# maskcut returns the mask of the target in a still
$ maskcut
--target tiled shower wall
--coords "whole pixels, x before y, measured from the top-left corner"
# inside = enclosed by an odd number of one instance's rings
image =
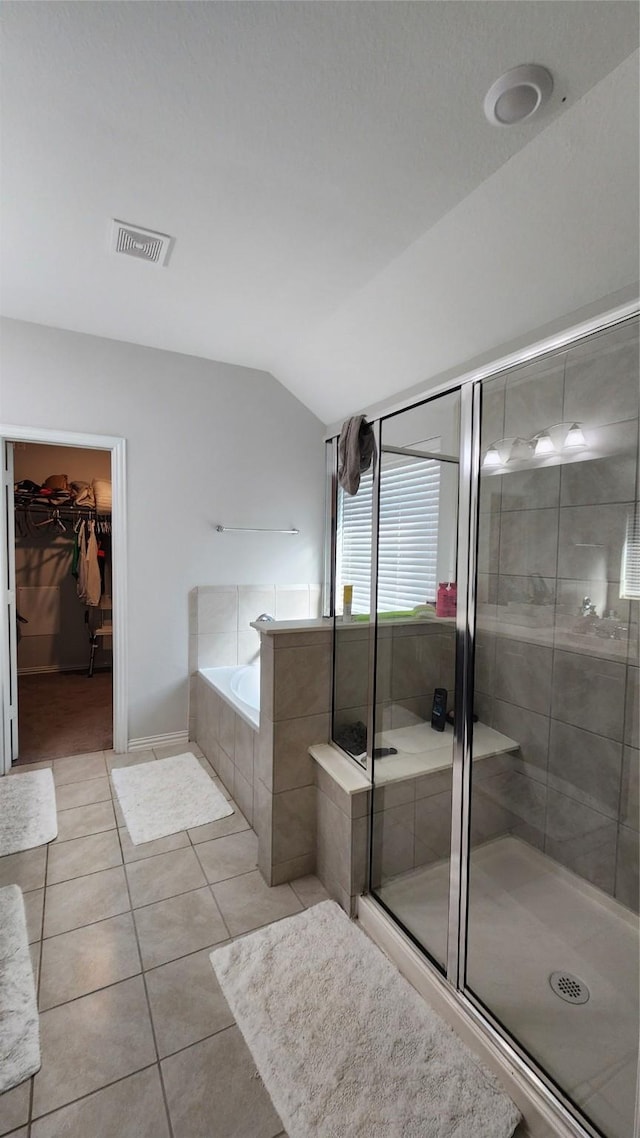
[[[535,465],[513,473],[481,477],[476,680],[476,709],[481,719],[522,744],[509,774],[495,781],[492,796],[526,823],[525,839],[631,908],[638,909],[638,601],[620,600],[620,566],[626,519],[638,506],[638,324],[604,333],[587,343],[484,385],[482,451],[494,440],[516,436],[527,438],[551,424],[579,421],[589,444],[589,460],[562,465]],[[597,619],[580,617],[580,605],[586,595],[597,605]]]

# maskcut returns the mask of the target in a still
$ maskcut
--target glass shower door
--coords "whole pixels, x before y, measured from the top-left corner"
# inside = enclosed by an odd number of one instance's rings
[[[382,420],[379,475],[377,616],[371,882],[374,893],[443,970],[446,962],[449,897],[453,737],[451,718],[455,685],[456,556],[457,541],[460,398],[457,391]]]
[[[480,723],[474,726],[466,961],[466,988],[606,1138],[628,1138],[633,1133],[638,1057],[638,618],[640,591],[640,535],[638,527],[638,327],[636,320],[592,337],[571,348],[482,384],[475,674],[475,708],[480,720],[505,740],[501,749],[479,760],[475,753]]]

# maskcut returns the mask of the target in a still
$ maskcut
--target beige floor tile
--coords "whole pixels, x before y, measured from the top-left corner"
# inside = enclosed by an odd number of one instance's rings
[[[161,1062],[170,1114],[175,1138],[212,1138],[212,1120],[215,1120],[215,1138],[275,1138],[282,1130],[282,1124],[261,1081],[255,1077],[255,1063],[237,1027],[230,1028]]]
[[[27,928],[29,943],[35,942],[41,939],[42,935],[42,927],[43,909],[45,890],[39,889],[23,894]]]
[[[45,882],[46,856],[47,846],[40,846],[35,848],[0,858],[0,886],[16,884],[25,892],[43,887]]]
[[[117,867],[47,887],[46,891],[44,933],[46,938],[69,930],[99,921],[129,910],[130,904],[123,867]]]
[[[114,794],[113,802],[113,806],[115,814],[117,827],[120,829],[125,828],[126,825],[123,813],[119,802],[116,796]]]
[[[31,1127],[31,1138],[169,1138],[169,1131],[158,1067],[154,1066],[124,1079],[50,1115],[36,1121]]]
[[[209,958],[209,948],[169,963],[146,973],[146,983],[159,1054],[161,1058],[180,1050],[233,1024],[234,1018],[218,983]]]
[[[116,821],[113,806],[110,800],[58,812],[58,833],[57,842],[62,842],[83,836],[116,828]]]
[[[134,846],[125,827],[118,831],[125,863],[135,862],[160,854],[188,846],[190,841],[185,831]]]
[[[31,1080],[27,1080],[23,1083],[0,1095],[0,1135],[5,1135],[28,1122],[31,1085]]]
[[[53,763],[53,770],[56,787],[71,783],[101,777],[106,774],[106,763],[103,751],[98,751],[86,754],[57,759]]]
[[[205,878],[193,849],[190,847],[163,854],[127,865],[126,870],[133,906],[135,908],[194,890],[206,883]]]
[[[28,1138],[28,1127],[23,1127],[16,1131],[12,1131],[10,1135],[7,1136],[7,1138]]]
[[[171,757],[187,753],[191,753],[196,757],[202,757],[202,751],[196,743],[192,742],[184,742],[186,743],[162,746],[153,748],[155,755],[157,759]]]
[[[306,908],[328,899],[329,895],[323,885],[315,875],[310,875],[296,879],[291,882],[291,886],[299,899]]]
[[[50,885],[120,865],[122,861],[120,844],[116,830],[107,830],[102,832],[59,843],[53,843],[50,848],[47,869],[47,884]]]
[[[126,913],[46,939],[43,943],[39,1007],[42,1011],[131,977],[141,971],[141,967],[134,924],[131,913]]]
[[[254,832],[249,829],[239,833],[233,834],[200,844],[196,848],[198,857],[210,884],[254,870],[257,866],[258,841]]]
[[[264,882],[259,872],[255,871],[244,875],[224,881],[212,886],[212,891],[231,934],[235,936],[302,910],[302,905],[288,884],[270,888]]]
[[[208,887],[135,910],[134,916],[139,938],[144,968],[148,969],[165,963],[187,954],[228,939],[228,932]]]
[[[187,834],[193,843],[197,844],[249,829],[249,823],[235,803],[231,802],[235,809],[233,814],[202,826],[190,829]]]
[[[106,761],[109,771],[118,768],[133,766],[152,761],[155,761],[155,755],[152,749],[116,754],[111,753],[106,756]]]
[[[111,792],[108,778],[106,776],[57,786],[56,791],[56,803],[58,811],[62,811],[98,802],[111,800]]]
[[[42,1066],[34,1080],[33,1116],[38,1117],[153,1063],[155,1059],[155,1049],[142,977],[136,977],[42,1013],[40,1020]]]

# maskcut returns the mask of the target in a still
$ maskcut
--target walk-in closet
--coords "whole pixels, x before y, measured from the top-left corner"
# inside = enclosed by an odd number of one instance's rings
[[[18,763],[32,763],[62,756],[108,749],[112,747],[111,452],[32,443],[14,443],[13,448],[18,701]]]

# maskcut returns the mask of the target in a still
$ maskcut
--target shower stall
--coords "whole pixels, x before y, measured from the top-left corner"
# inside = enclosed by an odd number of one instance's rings
[[[369,892],[503,1049],[549,1098],[574,1133],[620,1138],[638,1136],[638,619],[640,603],[640,542],[638,450],[639,374],[637,313],[625,310],[475,374],[373,421],[379,458],[351,498],[338,487],[336,439],[328,446],[333,470],[331,572],[334,630],[333,741],[365,771],[371,783],[369,834]]]

